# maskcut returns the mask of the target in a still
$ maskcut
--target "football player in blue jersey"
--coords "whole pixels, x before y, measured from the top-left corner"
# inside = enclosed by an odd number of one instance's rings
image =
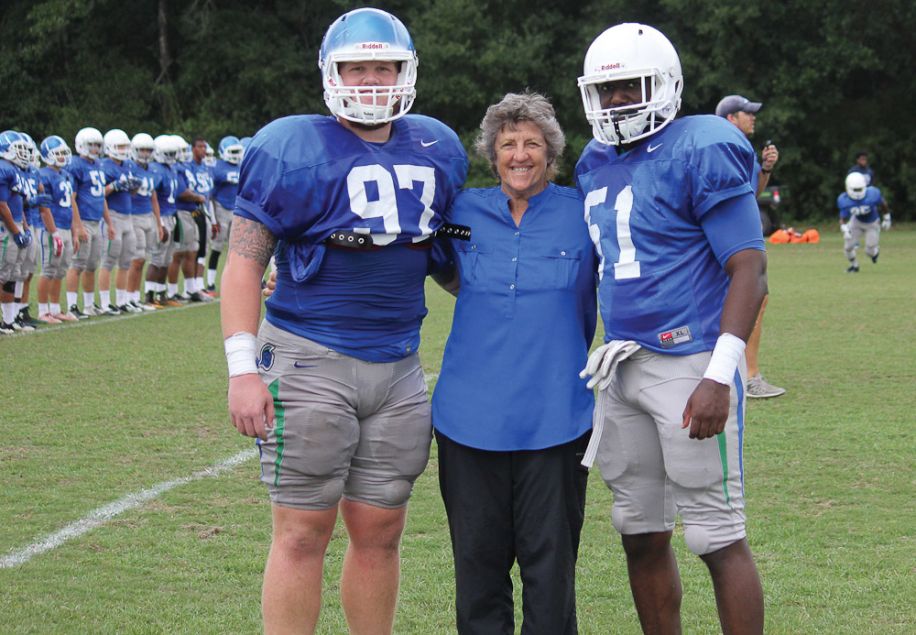
[[[11,334],[23,328],[15,322],[18,311],[14,298],[17,272],[28,254],[28,249],[33,239],[24,210],[24,199],[26,188],[23,171],[29,164],[31,152],[25,137],[17,131],[9,130],[0,133],[0,222],[0,285],[0,306],[2,310],[0,321],[0,334]]]
[[[199,294],[195,295],[195,282],[200,234],[195,217],[200,207],[206,204],[206,196],[198,192],[198,173],[194,165],[192,149],[185,139],[178,135],[172,135],[178,146],[178,158],[175,164],[175,171],[178,178],[178,185],[175,250],[172,261],[168,268],[168,294],[171,301],[203,300]],[[185,280],[185,288],[183,293],[179,294],[178,289],[179,273],[183,273]]]
[[[39,172],[40,162],[37,146],[31,136],[23,132],[21,134],[26,141],[29,151],[29,164],[22,169],[24,202],[24,212],[29,226],[33,232],[33,237],[37,237],[46,220],[53,223],[49,206],[50,202],[49,197],[43,196],[44,190]],[[33,240],[26,250],[26,258],[20,263],[15,275],[14,301],[18,312],[13,325],[23,330],[33,330],[43,322],[31,318],[29,304],[31,283],[39,256],[39,240]]]
[[[305,115],[280,118],[257,132],[243,158],[227,263],[223,272],[221,314],[229,372],[229,409],[232,421],[241,434],[260,438],[262,476],[272,500],[273,535],[265,572],[262,603],[265,632],[313,632],[318,618],[324,553],[340,512],[350,539],[343,565],[341,600],[351,632],[392,632],[399,577],[399,546],[412,485],[427,464],[431,439],[430,410],[418,354],[420,324],[425,314],[424,281],[429,267],[431,239],[467,174],[467,157],[455,132],[433,118],[408,114],[415,97],[417,57],[409,32],[395,16],[375,9],[357,9],[341,16],[327,30],[319,55],[326,102],[333,116]],[[277,285],[259,330],[262,278],[272,254],[276,253]]]
[[[65,321],[77,321],[76,317],[61,310],[60,301],[61,285],[73,255],[79,248],[81,225],[78,213],[72,204],[73,192],[73,180],[65,169],[71,159],[71,152],[64,139],[55,134],[43,140],[41,146],[41,158],[46,165],[40,171],[41,183],[50,200],[51,222],[45,221],[41,234],[41,252],[42,270],[38,285],[39,321],[50,324],[58,324]]]
[[[177,161],[179,149],[177,140],[172,135],[159,135],[154,140],[154,162],[150,164],[149,171],[152,175],[152,184],[159,205],[161,226],[159,241],[150,246],[150,263],[147,269],[146,281],[147,303],[156,307],[171,306],[181,306],[180,302],[169,297],[166,281],[168,268],[171,264],[175,248],[175,230],[177,222],[177,212],[176,203],[179,190],[178,177],[174,166]]]
[[[211,242],[207,273],[207,291],[215,294],[218,265],[220,256],[228,242],[236,196],[238,191],[239,171],[243,150],[242,146],[238,138],[230,135],[223,138],[219,144],[219,157],[213,169],[213,201],[216,219],[219,225],[220,229]]]
[[[154,171],[151,165],[155,148],[154,139],[148,133],[137,133],[131,139],[131,154],[134,164],[134,175],[137,187],[131,189],[131,222],[135,237],[134,248],[127,280],[127,290],[130,304],[143,310],[155,310],[151,289],[147,291],[147,303],[140,303],[140,288],[144,266],[154,246],[166,239],[165,230],[162,224],[156,190],[162,177]]]
[[[103,144],[103,136],[97,128],[87,127],[78,131],[75,140],[76,157],[72,159],[67,169],[74,181],[75,201],[88,239],[81,241],[79,250],[75,253],[66,280],[69,312],[80,319],[104,314],[102,308],[95,303],[95,272],[101,258],[102,226],[103,221],[107,240],[115,240],[115,229],[110,218],[106,198],[106,176],[100,160]],[[83,311],[79,309],[77,301],[80,281],[83,287]],[[101,300],[107,305],[107,298]]]
[[[744,349],[767,288],[764,243],[752,184],[754,152],[744,135],[722,118],[709,115],[674,119],[680,107],[683,82],[678,54],[665,35],[645,24],[620,24],[599,35],[588,50],[579,83],[586,115],[595,138],[585,149],[575,169],[590,232],[599,256],[599,301],[607,342],[593,352],[583,373],[599,384],[593,435],[587,459],[596,453],[602,476],[614,493],[612,522],[622,536],[636,608],[645,633],[680,633],[681,587],[671,542],[676,515],[681,515],[687,547],[702,558],[711,573],[723,633],[763,633],[763,595],[757,571],[746,540],[743,487]]]
[[[214,215],[212,202],[213,184],[213,170],[207,162],[207,149],[210,145],[201,137],[195,137],[192,146],[192,159],[188,164],[195,176],[195,192],[205,197],[204,203],[198,206],[193,215],[197,227],[199,240],[197,252],[194,256],[194,276],[189,294],[190,300],[195,302],[210,301],[212,297],[205,291],[204,276],[207,248],[210,239],[216,236],[220,230],[220,226]]]
[[[114,238],[103,242],[101,269],[99,273],[99,292],[102,311],[109,315],[141,312],[139,308],[129,304],[127,300],[127,277],[131,258],[136,248],[136,239],[131,219],[132,213],[132,200],[131,191],[136,184],[134,174],[135,166],[130,159],[131,145],[130,139],[124,131],[119,129],[113,129],[106,132],[103,138],[105,158],[101,161],[106,179],[105,191],[109,213],[114,230]],[[118,269],[116,276],[116,299],[113,304],[110,299],[110,283],[111,271],[116,265]]]
[[[849,263],[847,273],[859,273],[859,264],[857,258],[857,251],[860,239],[864,236],[865,251],[873,263],[877,263],[879,252],[879,238],[881,229],[891,229],[891,212],[878,187],[868,185],[868,178],[860,172],[849,172],[845,180],[845,191],[838,196],[837,205],[839,209],[840,227],[844,240],[844,251]]]

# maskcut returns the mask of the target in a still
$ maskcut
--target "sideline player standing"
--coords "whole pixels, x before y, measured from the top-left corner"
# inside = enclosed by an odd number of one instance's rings
[[[707,115],[676,119],[683,82],[678,54],[668,39],[653,27],[623,23],[601,33],[588,49],[580,84],[586,116],[596,138],[585,148],[575,171],[585,202],[585,216],[600,258],[599,300],[608,343],[594,351],[585,372],[609,383],[597,396],[592,452],[596,449],[602,476],[614,492],[612,519],[622,538],[634,601],[644,632],[680,633],[681,585],[670,540],[677,512],[681,515],[687,547],[706,562],[712,577],[722,630],[726,633],[763,633],[762,587],[746,540],[743,488],[742,435],[744,407],[744,349],[766,290],[766,260],[759,215],[751,183],[754,153],[745,136],[721,118]]]
[[[409,32],[396,17],[376,9],[359,9],[343,15],[328,28],[319,56],[327,105],[334,116],[304,115],[278,119],[259,131],[244,154],[227,266],[223,270],[221,316],[229,369],[229,411],[240,433],[261,439],[262,478],[271,493],[273,521],[272,543],[265,571],[262,601],[265,632],[313,632],[319,614],[324,554],[340,510],[349,536],[340,587],[341,600],[351,632],[392,632],[399,577],[399,545],[413,483],[427,463],[431,438],[430,410],[418,354],[430,241],[467,174],[467,157],[455,133],[437,120],[417,115],[405,116],[414,101],[417,59]],[[258,335],[262,276],[276,246],[277,285]]]
[[[213,202],[217,221],[219,225],[219,231],[210,243],[210,252],[207,271],[207,281],[206,291],[210,293],[216,293],[216,282],[219,258],[228,241],[236,195],[238,191],[239,173],[239,166],[243,152],[243,148],[237,137],[231,135],[222,138],[219,144],[219,159],[213,168]]]
[[[891,216],[889,208],[879,188],[869,185],[866,176],[859,172],[850,172],[845,179],[845,191],[838,196],[837,205],[839,209],[840,229],[844,238],[844,252],[850,264],[846,271],[850,273],[859,273],[859,265],[856,254],[859,242],[864,234],[865,240],[865,251],[873,263],[877,263],[879,252],[879,238],[881,229],[888,230],[891,226]]]

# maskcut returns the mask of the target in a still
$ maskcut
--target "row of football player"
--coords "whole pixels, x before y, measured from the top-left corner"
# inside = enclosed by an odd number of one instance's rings
[[[192,297],[200,297],[204,287],[202,277],[208,230],[215,225],[227,237],[232,214],[218,205],[222,218],[217,222],[210,208],[215,160],[209,161],[210,147],[202,138],[194,141],[204,143],[208,152],[192,158],[190,145],[178,135],[161,135],[155,139],[143,132],[131,139],[120,129],[111,130],[103,136],[96,128],[84,128],[77,133],[75,144],[79,156],[93,164],[104,155],[123,169],[115,178],[99,170],[86,181],[103,200],[123,191],[110,225],[122,230],[114,241],[111,228],[101,232],[97,223],[93,228],[98,236],[109,233],[106,249],[92,249],[107,254],[99,280],[103,298],[107,298],[111,270],[117,263],[120,269],[137,268],[133,291],[123,288],[129,276],[118,274],[117,303],[98,306],[94,301],[94,272],[97,262],[74,264],[83,275],[84,305],[82,312],[76,303],[77,294],[68,277],[67,293],[70,312],[61,312],[58,304],[48,303],[47,295],[59,299],[62,274],[71,268],[71,260],[80,253],[80,237],[90,243],[73,209],[71,193],[79,195],[80,179],[66,172],[73,156],[64,139],[54,134],[42,142],[40,152],[30,135],[9,130],[0,135],[0,164],[6,163],[5,178],[9,185],[0,200],[4,245],[16,243],[0,266],[0,280],[3,284],[3,316],[0,333],[28,330],[43,322],[51,324],[96,315],[149,310],[177,300],[177,266],[167,285],[147,279],[147,303],[139,302],[139,275],[154,250],[163,251],[172,243],[172,228],[176,236],[194,233],[197,252],[197,278],[188,281],[188,269],[184,269],[186,281],[196,283]],[[175,218],[166,235],[157,212],[155,228],[151,222],[149,199],[155,197],[154,184],[137,177],[143,171],[131,170],[130,157],[144,169],[152,159],[169,169],[195,160],[208,166],[203,177],[186,168],[186,180],[197,198],[207,203],[207,222],[197,219],[199,227],[179,227],[185,223]],[[220,158],[228,164],[220,171],[227,188],[226,199],[233,199],[238,170],[248,138],[226,137],[219,142]],[[38,257],[38,245],[31,241],[31,226],[41,231],[42,279],[39,283],[39,320],[32,320],[28,310],[29,283]],[[132,218],[130,199],[146,197],[145,229],[130,226],[143,217]],[[208,290],[214,290],[219,251],[212,249],[208,273]],[[81,233],[72,235],[69,230],[72,220]],[[38,173],[39,158],[49,166]],[[50,196],[60,188],[62,198]],[[174,192],[170,190],[169,203],[174,202]],[[143,240],[142,230],[151,235]],[[86,274],[92,277],[87,286]],[[115,257],[110,258],[114,245]]]

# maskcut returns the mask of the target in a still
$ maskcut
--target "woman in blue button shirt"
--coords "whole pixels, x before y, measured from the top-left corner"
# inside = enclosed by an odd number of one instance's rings
[[[476,149],[489,160],[500,182],[495,188],[463,190],[452,207],[449,222],[472,227],[471,241],[451,240],[459,270],[445,288],[458,291],[454,318],[432,404],[439,455],[440,486],[449,521],[455,564],[458,633],[512,633],[514,617],[510,568],[518,560],[523,586],[523,633],[563,634],[577,632],[575,609],[575,565],[584,512],[587,472],[580,464],[591,431],[593,395],[577,374],[585,365],[596,324],[596,259],[583,216],[583,202],[576,190],[550,183],[566,141],[550,102],[540,94],[509,94],[486,111]]]

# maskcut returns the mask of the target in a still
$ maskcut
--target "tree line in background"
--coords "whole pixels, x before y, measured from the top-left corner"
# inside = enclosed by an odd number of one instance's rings
[[[869,150],[876,179],[898,220],[916,218],[916,152],[912,138],[916,122],[916,4],[908,0],[873,0],[865,4],[839,0],[747,0],[728,4],[718,0],[591,0],[574,4],[535,0],[392,0],[371,4],[400,16],[411,32],[420,57],[418,96],[414,111],[440,118],[454,128],[469,148],[486,107],[507,92],[530,88],[545,94],[553,101],[569,142],[557,181],[570,184],[575,161],[591,134],[583,116],[576,82],[587,46],[604,28],[625,20],[649,23],[664,32],[679,50],[685,79],[682,114],[712,113],[720,97],[734,92],[765,104],[758,118],[755,148],[771,138],[781,151],[774,181],[790,193],[783,218],[810,222],[835,216],[835,200],[856,150]],[[326,112],[317,65],[318,49],[327,26],[344,11],[366,5],[336,0],[4,0],[0,9],[0,127],[27,131],[37,140],[56,133],[71,141],[79,127],[121,128],[128,132],[202,134],[215,145],[224,134],[249,135],[279,115]],[[483,161],[474,161],[469,184],[490,185],[494,180]]]

